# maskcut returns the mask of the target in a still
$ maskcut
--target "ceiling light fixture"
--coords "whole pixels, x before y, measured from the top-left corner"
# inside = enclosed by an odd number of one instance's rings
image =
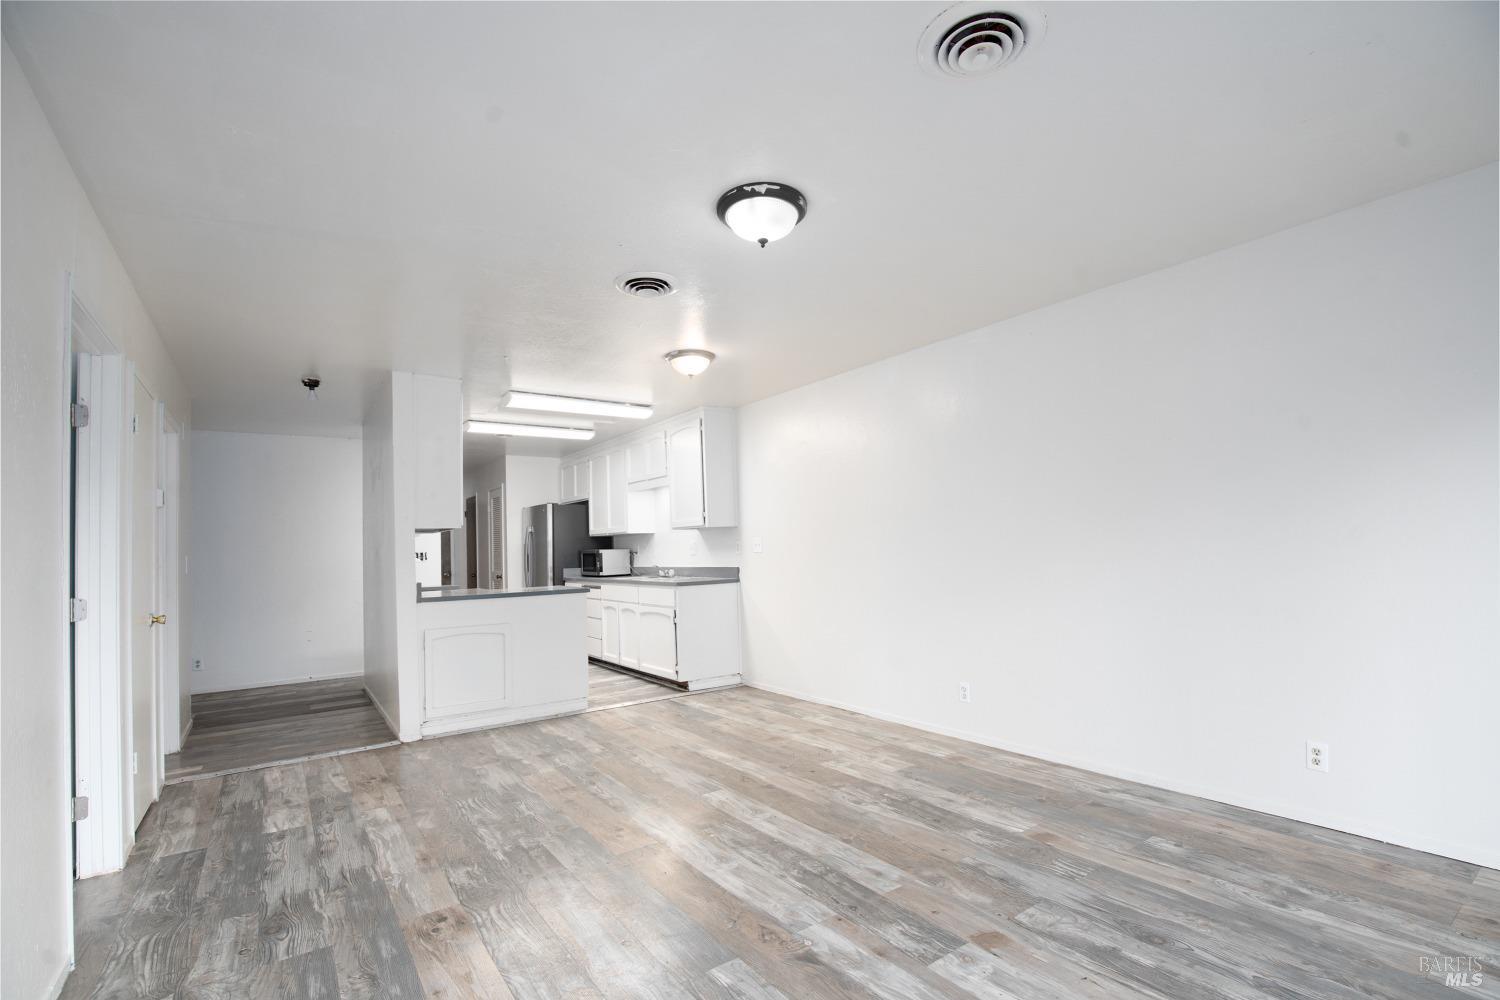
[[[654,410],[650,405],[522,391],[510,390],[501,397],[500,405],[505,408],[633,419],[646,419],[652,416]]]
[[[467,433],[526,437],[553,438],[571,440],[591,440],[595,432],[588,428],[565,427],[506,422],[468,420],[463,427]]]
[[[710,351],[698,349],[680,349],[668,353],[663,357],[678,373],[691,377],[698,375],[704,372],[715,359],[716,355]]]
[[[736,186],[728,190],[718,199],[717,215],[737,236],[765,247],[768,242],[779,240],[789,234],[806,215],[808,201],[797,189],[780,182],[755,182]]]

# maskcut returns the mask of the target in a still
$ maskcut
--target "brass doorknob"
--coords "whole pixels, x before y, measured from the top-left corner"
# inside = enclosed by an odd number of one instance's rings
[[[150,614],[150,625],[164,625],[168,622],[165,614]]]

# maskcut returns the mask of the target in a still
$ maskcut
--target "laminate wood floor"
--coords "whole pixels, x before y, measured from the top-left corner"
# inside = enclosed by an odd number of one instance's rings
[[[197,694],[192,699],[194,723],[181,752],[166,757],[166,780],[168,784],[273,764],[394,744],[395,738],[363,688],[362,680],[357,678],[309,682],[243,690]]]
[[[691,692],[590,663],[588,669],[589,682],[587,711],[599,711],[686,696]]]
[[[1458,995],[1422,959],[1474,958],[1486,974],[1475,994],[1494,996],[1500,962],[1500,872],[1014,755],[743,687],[169,786],[149,815],[125,871],[78,884],[79,965],[66,986],[66,997],[176,997],[805,998],[1060,1000],[1067,998],[1451,998]]]

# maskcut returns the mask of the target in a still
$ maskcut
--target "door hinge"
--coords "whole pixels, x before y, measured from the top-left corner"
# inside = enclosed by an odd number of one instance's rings
[[[71,821],[76,823],[88,818],[89,812],[89,799],[85,796],[76,796],[71,799],[70,808],[71,815],[70,816]]]
[[[165,508],[165,495],[164,490],[158,488],[155,492],[155,506],[158,508]]]
[[[76,429],[81,428],[86,428],[89,424],[89,406],[85,403],[80,402],[71,404],[70,411],[70,418],[71,426]]]
[[[77,598],[70,598],[68,604],[68,622],[73,623],[85,620],[87,616],[87,603],[85,599]]]
[[[137,433],[139,428],[139,420],[138,415],[132,415],[131,420],[131,433]]]

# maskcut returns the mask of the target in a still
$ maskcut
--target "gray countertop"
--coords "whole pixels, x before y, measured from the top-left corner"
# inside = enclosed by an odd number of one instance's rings
[[[587,593],[583,587],[574,585],[497,589],[477,588],[430,588],[419,591],[418,602],[423,603],[464,600],[543,596],[557,594]]]
[[[669,577],[662,577],[654,574],[602,577],[566,577],[566,582],[572,585],[593,588],[606,584],[630,586],[640,585],[678,587],[725,584],[737,584],[739,580],[737,574],[732,576],[718,575],[694,575],[689,571],[680,571],[681,575]]]

